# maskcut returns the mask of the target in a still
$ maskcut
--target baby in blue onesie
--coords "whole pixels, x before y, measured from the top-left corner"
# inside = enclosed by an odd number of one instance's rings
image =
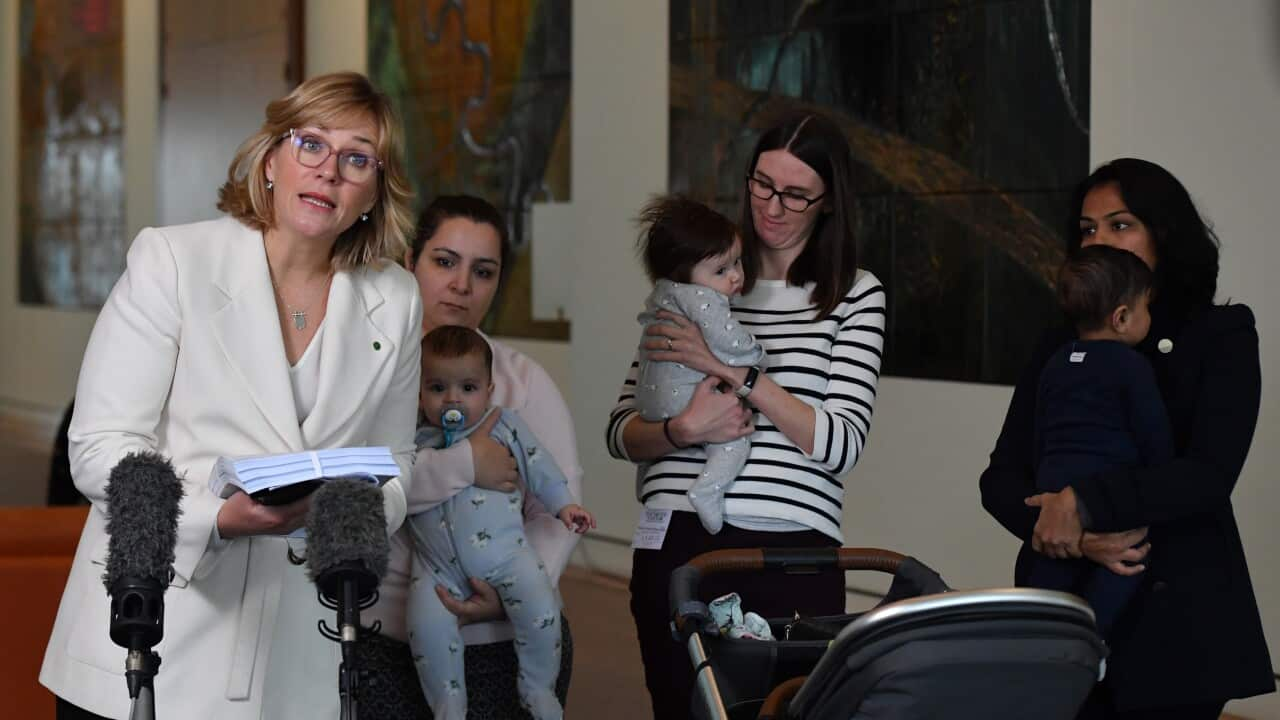
[[[457,618],[444,607],[434,589],[441,585],[456,599],[470,595],[468,577],[482,578],[496,589],[514,629],[519,672],[516,684],[523,703],[537,720],[563,718],[563,711],[553,691],[560,663],[560,600],[523,531],[523,489],[529,490],[570,529],[581,533],[596,525],[593,516],[574,501],[563,473],[522,420],[512,411],[490,407],[492,354],[487,342],[473,329],[449,325],[430,332],[423,341],[420,407],[424,421],[417,434],[417,448],[442,448],[469,435],[491,413],[501,413],[491,435],[512,452],[524,488],[509,494],[471,486],[430,510],[409,516],[408,523],[415,547],[408,613],[409,638],[423,691],[437,720],[463,720],[467,713],[463,646]]]

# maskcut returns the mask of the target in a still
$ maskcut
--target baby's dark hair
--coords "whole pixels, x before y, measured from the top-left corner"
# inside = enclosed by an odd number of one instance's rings
[[[1152,289],[1154,278],[1152,271],[1140,257],[1128,251],[1104,245],[1091,245],[1073,250],[1058,274],[1058,299],[1067,317],[1081,333],[1106,327],[1112,312],[1121,305],[1131,305],[1144,293]]]
[[[732,248],[734,240],[740,235],[737,225],[725,216],[702,203],[681,195],[667,195],[654,198],[642,208],[638,222],[642,229],[637,243],[650,281],[661,279],[687,283],[695,266],[704,259],[723,254]],[[744,292],[751,286],[754,274],[747,266],[747,260],[744,256],[743,279]]]
[[[423,364],[429,357],[442,358],[458,358],[476,354],[481,356],[484,360],[486,371],[492,376],[493,355],[491,347],[476,330],[462,326],[440,326],[425,335],[421,343]]]

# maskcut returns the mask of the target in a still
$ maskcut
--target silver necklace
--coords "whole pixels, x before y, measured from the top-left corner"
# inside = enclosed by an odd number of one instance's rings
[[[309,309],[310,302],[307,307],[297,307],[290,303],[281,290],[275,280],[274,275],[269,269],[269,277],[277,296],[286,307],[286,311],[292,319],[295,329],[301,331],[305,329],[307,325],[307,313]],[[323,286],[327,295],[327,290],[332,278],[332,270],[330,270]]]

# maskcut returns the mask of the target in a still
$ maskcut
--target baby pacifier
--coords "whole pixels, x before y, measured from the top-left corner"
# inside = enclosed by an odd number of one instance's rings
[[[466,420],[465,413],[460,409],[455,407],[451,407],[443,410],[440,417],[441,426],[444,432],[444,441],[445,447],[449,447],[453,441],[455,433],[464,428]]]

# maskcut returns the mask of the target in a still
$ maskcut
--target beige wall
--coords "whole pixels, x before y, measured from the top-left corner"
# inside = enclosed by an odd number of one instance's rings
[[[1280,462],[1280,381],[1276,359],[1280,354],[1280,295],[1273,275],[1280,266],[1280,249],[1275,240],[1280,221],[1275,175],[1280,163],[1280,145],[1274,140],[1280,112],[1280,4],[1267,0],[1234,0],[1228,3],[1205,3],[1192,0],[1159,3],[1111,0],[1093,3],[1092,108],[1092,160],[1096,163],[1121,155],[1144,157],[1161,163],[1184,182],[1223,241],[1218,298],[1251,304],[1257,316],[1262,358],[1263,406],[1250,457],[1233,497],[1275,665],[1280,665],[1280,565],[1273,556],[1280,545],[1280,527],[1273,518],[1280,507],[1280,485],[1274,481]],[[1274,694],[1228,706],[1244,717],[1280,718],[1280,696]]]
[[[163,0],[160,12],[165,21],[162,55],[165,95],[159,106],[159,133],[153,162],[158,179],[155,225],[174,225],[217,218],[217,190],[226,177],[228,164],[242,142],[261,127],[266,104],[290,90],[283,60],[288,49],[290,26],[287,0],[223,0],[219,4],[192,3],[187,0]]]
[[[367,64],[367,19],[366,4],[364,0],[307,0],[304,10],[304,47],[306,55],[304,69],[307,77],[344,70],[364,71]]]
[[[1280,221],[1273,177],[1280,160],[1274,129],[1280,114],[1280,5],[1263,0],[1210,4],[1192,0],[1111,0],[1093,3],[1092,162],[1135,154],[1162,162],[1187,184],[1223,237],[1222,294],[1252,304],[1259,315],[1265,382],[1263,413],[1251,458],[1234,496],[1274,653],[1280,659],[1280,567],[1267,556],[1280,540],[1269,515],[1280,505],[1280,489],[1267,471],[1280,465],[1275,361],[1280,340],[1280,298],[1269,279],[1280,258],[1273,234]],[[667,128],[667,3],[593,0],[574,4],[573,195],[577,242],[571,266],[573,339],[570,343],[518,343],[546,366],[564,390],[576,420],[589,506],[601,516],[600,536],[628,539],[636,512],[630,468],[606,457],[601,431],[636,342],[635,312],[647,289],[630,247],[635,233],[629,221],[646,197],[665,188]],[[914,554],[934,565],[957,587],[1007,583],[1015,545],[980,509],[976,483],[1008,403],[1009,388],[887,378],[882,382],[869,451],[849,480],[845,519],[847,543],[885,546]],[[0,281],[0,402],[10,407],[57,408],[69,395],[92,316],[14,307],[16,168],[11,154],[0,158],[0,254],[7,269]],[[136,230],[153,216],[154,179],[146,139],[155,132],[155,0],[127,0],[127,222]],[[365,5],[357,0],[311,0],[306,11],[307,74],[365,66]],[[0,3],[0,99],[0,137],[12,148],[16,135],[15,3]],[[630,551],[607,542],[586,540],[577,560],[626,574]],[[1251,717],[1280,717],[1276,695],[1232,706]]]

